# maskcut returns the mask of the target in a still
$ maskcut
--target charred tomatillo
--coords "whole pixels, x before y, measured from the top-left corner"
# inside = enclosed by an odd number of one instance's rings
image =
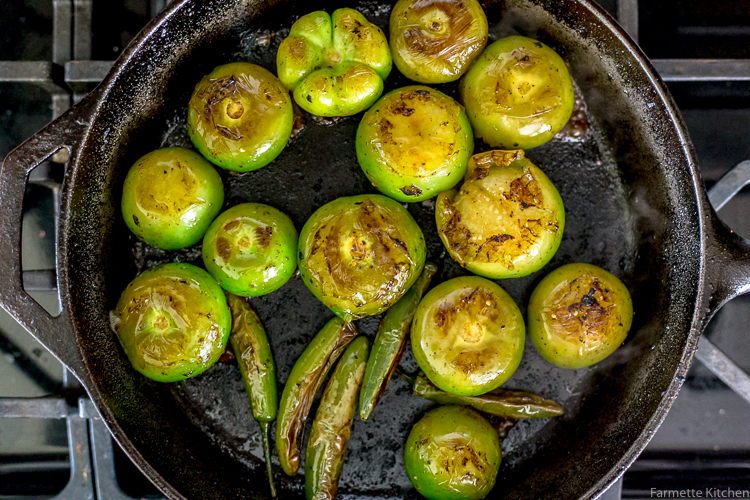
[[[262,67],[248,63],[239,62],[218,66],[198,83],[189,102],[188,111],[188,129],[193,144],[209,161],[224,169],[243,172],[255,170],[268,164],[280,154],[290,138],[293,122],[293,110],[290,96],[279,80],[271,73]]]
[[[561,57],[549,47],[536,40],[520,36],[513,36],[496,41],[486,49],[462,79],[460,87],[460,93],[475,134],[491,146],[506,149],[528,149],[541,145],[554,137],[565,125],[571,116],[575,100],[573,84],[566,66]]]
[[[202,249],[203,261],[206,268],[225,290],[240,296],[259,296],[275,291],[285,284],[292,276],[296,268],[296,260],[297,232],[292,222],[285,214],[270,206],[258,203],[244,203],[233,207],[222,213],[211,225],[205,235]]]
[[[463,183],[456,189],[440,193],[436,201],[436,221],[439,235],[452,258],[472,272],[493,279],[511,278],[525,276],[540,269],[554,256],[562,240],[565,218],[563,202],[555,187],[543,172],[526,158],[523,151],[501,151],[497,150],[473,155]]]
[[[281,44],[277,53],[277,72],[282,83],[293,92],[294,99],[300,107],[312,114],[327,117],[353,115],[366,109],[374,103],[383,92],[383,81],[391,71],[392,61],[387,39],[381,30],[353,8],[336,9],[331,16],[323,11],[317,11],[303,16],[294,23],[287,38]]]
[[[306,222],[300,233],[298,252],[300,273],[305,283],[315,296],[338,316],[346,320],[380,313],[400,299],[419,277],[425,262],[426,247],[422,231],[407,210],[394,200],[380,195],[360,195],[349,197],[339,198],[319,208]]]
[[[501,447],[498,433],[487,420],[474,410],[463,406],[441,406],[426,413],[412,428],[405,445],[404,464],[409,478],[419,493],[430,500],[480,500],[486,497],[495,484],[501,461]]]
[[[124,183],[121,208],[126,225],[140,239],[151,245],[167,250],[177,250],[194,244],[199,241],[221,209],[224,199],[224,191],[221,179],[214,167],[198,154],[188,149],[174,147],[155,150],[141,157],[129,170]]]
[[[436,196],[439,192],[453,187],[465,173],[469,158],[473,151],[473,137],[470,125],[463,107],[451,98],[436,90],[423,86],[412,86],[395,90],[385,96],[366,112],[358,128],[356,142],[357,156],[360,166],[372,184],[383,193],[401,202],[417,202]]]
[[[495,389],[509,379],[520,363],[524,348],[525,328],[523,318],[516,304],[502,288],[493,282],[477,276],[467,276],[452,279],[442,283],[426,294],[416,311],[411,330],[412,349],[419,366],[437,387],[448,393],[465,396],[479,395]]]
[[[422,83],[444,83],[457,80],[480,54],[486,45],[488,34],[488,24],[484,11],[477,0],[399,0],[393,8],[390,19],[390,44],[394,61],[400,72],[410,79]]]
[[[529,335],[535,347],[543,357],[556,366],[574,369],[589,366],[602,360],[614,352],[624,341],[632,324],[633,308],[630,293],[617,277],[594,265],[576,263],[563,266],[550,273],[537,285],[530,298],[528,309],[528,319]]]
[[[185,379],[202,373],[218,360],[225,349],[232,323],[231,314],[223,291],[212,277],[204,270],[186,263],[169,263],[145,271],[133,280],[123,292],[111,316],[112,324],[128,358],[135,369],[147,377],[160,382],[171,382]]]

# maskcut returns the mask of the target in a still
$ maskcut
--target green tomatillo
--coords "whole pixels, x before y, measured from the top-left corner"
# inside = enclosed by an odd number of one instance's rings
[[[469,158],[473,151],[473,137],[470,124],[462,106],[451,98],[436,90],[423,86],[412,86],[395,90],[385,96],[366,112],[358,128],[356,140],[357,158],[362,169],[372,184],[383,193],[401,202],[417,202],[436,196],[439,192],[453,187],[465,173]]]
[[[314,295],[338,316],[347,320],[380,313],[398,301],[419,277],[425,262],[426,247],[422,231],[407,210],[394,200],[380,195],[360,195],[349,197],[339,198],[319,208],[307,221],[301,231],[298,248],[299,267],[302,278]]]
[[[523,318],[515,302],[502,288],[493,282],[477,276],[464,276],[445,281],[428,292],[417,308],[411,330],[411,344],[416,360],[431,382],[444,391],[461,396],[473,396],[483,394],[495,389],[509,379],[519,365],[524,350],[525,328]]]
[[[434,84],[450,82],[460,78],[485,47],[488,36],[488,23],[481,5],[477,0],[399,0],[393,8],[390,19],[390,42],[394,61],[400,72],[410,79],[418,82]]]
[[[222,289],[206,271],[190,264],[180,263],[169,263],[147,270],[134,279],[123,292],[111,316],[112,325],[128,358],[136,370],[151,379],[163,382],[173,382],[200,374],[217,361],[225,349],[232,323],[231,313]]]
[[[392,61],[387,39],[381,30],[369,21],[358,11],[348,8],[334,10],[332,15],[320,10],[303,16],[294,23],[287,38],[281,44],[277,53],[277,72],[282,83],[293,92],[294,99],[300,107],[314,115],[330,117],[353,115],[366,109],[376,101],[383,91],[383,81],[391,71]]]
[[[477,274],[494,279],[521,277],[541,269],[555,254],[561,243],[565,220],[565,213],[562,200],[555,187],[543,172],[526,158],[523,151],[503,151],[498,150],[473,155],[463,183],[459,188],[440,193],[437,199],[435,212],[438,232],[451,257],[464,267]]]
[[[188,149],[174,147],[155,150],[141,157],[129,170],[124,183],[121,208],[126,225],[140,239],[151,245],[167,250],[175,250],[190,246],[200,241],[212,221],[220,212],[224,199],[224,190],[221,178],[211,164],[198,154]]]
[[[429,500],[480,500],[486,497],[494,487],[501,462],[501,447],[498,433],[487,420],[474,410],[463,406],[441,406],[426,413],[412,428],[405,445],[404,464],[409,478],[419,493]]]
[[[602,360],[614,352],[624,341],[631,326],[633,317],[633,306],[629,291],[617,277],[594,265],[575,263],[562,266],[545,277],[534,290],[529,300],[528,311],[529,335],[535,347],[543,357],[556,366],[573,369],[589,366]]]
[[[248,63],[238,62],[219,66],[197,84],[188,105],[188,130],[193,144],[209,161],[224,169],[243,172],[250,171],[263,167],[272,161],[281,153],[291,136],[294,114],[290,96],[279,80],[271,73],[262,67]]]
[[[570,119],[575,101],[573,84],[567,68],[561,57],[553,50],[539,41],[521,36],[513,36],[496,41],[486,49],[462,79],[460,89],[461,97],[476,135],[492,147],[508,149],[529,149],[545,143],[557,134]]]
[[[204,238],[202,251],[204,266],[225,290],[240,296],[260,296],[277,290],[291,278],[296,268],[296,260],[297,232],[291,220],[280,211],[267,205],[256,203],[245,203],[232,207],[224,212],[211,224]]]

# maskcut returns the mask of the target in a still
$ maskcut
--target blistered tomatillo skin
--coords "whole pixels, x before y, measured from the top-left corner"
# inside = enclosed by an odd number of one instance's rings
[[[298,248],[299,267],[302,278],[312,293],[338,316],[346,320],[380,313],[399,300],[418,278],[424,265],[426,248],[422,231],[406,209],[394,200],[380,195],[359,195],[337,199],[320,208],[308,219],[301,231]]]
[[[498,387],[510,378],[520,363],[524,346],[525,328],[523,318],[517,306],[507,293],[495,283],[477,276],[467,276],[452,279],[438,285],[427,294],[417,308],[411,330],[412,349],[419,366],[437,387],[452,394],[467,396],[483,394]]]
[[[554,256],[561,242],[565,223],[565,214],[562,200],[556,188],[541,170],[524,157],[523,151],[503,151],[498,150],[478,154],[472,157],[463,183],[459,188],[440,193],[436,201],[436,221],[439,235],[451,257],[464,267],[477,274],[494,279],[521,277],[538,271]]]
[[[426,413],[413,427],[406,441],[404,460],[407,475],[420,494],[430,500],[480,500],[486,497],[495,484],[501,461],[501,447],[497,432],[487,420],[474,410],[461,406],[441,406]]]
[[[228,209],[218,217],[209,228],[204,237],[202,251],[204,266],[225,290],[240,296],[260,296],[277,290],[291,278],[296,268],[297,232],[291,220],[280,211],[267,205],[256,203],[244,203]]]
[[[617,277],[594,265],[575,263],[560,267],[545,277],[537,286],[531,296],[528,307],[529,335],[535,347],[543,357],[556,366],[573,369],[582,368],[599,362],[614,352],[624,341],[632,325],[633,309],[630,293]]]
[[[133,367],[148,378],[163,382],[172,382],[198,375],[215,363],[224,351],[230,331],[232,318],[222,289],[206,271],[192,265],[183,263],[168,263],[146,271],[134,279],[123,292],[111,316],[113,327]]]
[[[394,7],[390,19],[390,42],[393,59],[400,72],[410,79],[422,83],[444,83],[457,80],[480,54],[486,45],[488,34],[488,24],[484,11],[477,0],[399,0]]]
[[[279,80],[271,73],[262,67],[248,63],[238,62],[217,67],[197,84],[188,105],[188,130],[193,144],[209,161],[224,169],[243,172],[255,170],[268,164],[280,154],[290,138],[293,122],[293,110],[290,96]]]
[[[395,90],[384,97],[365,113],[357,132],[356,147],[359,164],[374,187],[390,197],[403,202],[417,202],[436,196],[439,192],[453,187],[465,173],[468,161],[474,147],[472,131],[465,112],[461,105],[445,94],[425,86],[411,86]]]
[[[294,23],[287,38],[281,44],[277,53],[277,72],[282,83],[293,92],[294,99],[300,107],[312,114],[327,117],[353,115],[366,109],[376,101],[383,91],[383,80],[391,73],[392,61],[387,39],[382,31],[354,9],[343,8],[335,10],[331,16],[323,11],[316,11],[302,17]]]
[[[125,223],[138,238],[151,245],[167,250],[180,249],[197,243],[220,211],[224,200],[224,191],[221,178],[212,165],[197,153],[183,148],[162,148],[144,155],[129,170],[124,183],[121,208]]]
[[[461,81],[460,95],[476,135],[492,147],[508,149],[528,149],[541,145],[554,137],[565,125],[571,116],[575,100],[573,85],[567,67],[559,55],[541,42],[521,36],[514,36],[496,41],[485,50]]]

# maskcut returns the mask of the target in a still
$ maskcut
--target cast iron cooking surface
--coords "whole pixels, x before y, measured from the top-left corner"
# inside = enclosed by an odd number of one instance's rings
[[[528,277],[499,281],[524,312],[529,293],[545,274],[566,262],[593,262],[621,277],[632,293],[636,315],[626,345],[593,369],[560,370],[543,360],[528,341],[520,368],[504,387],[529,390],[564,404],[565,418],[520,422],[503,443],[503,463],[494,496],[574,498],[591,494],[614,477],[610,471],[630,451],[646,445],[642,430],[674,396],[673,375],[679,372],[696,300],[701,247],[695,185],[678,121],[673,121],[670,106],[615,32],[596,20],[585,3],[508,0],[485,5],[490,25],[490,41],[516,33],[537,38],[557,49],[567,62],[587,105],[579,107],[579,136],[565,134],[526,153],[547,174],[559,190],[566,208],[566,225],[560,250],[543,270]],[[157,384],[133,372],[107,325],[107,314],[128,282],[141,270],[166,261],[200,262],[200,246],[168,253],[138,242],[125,228],[119,208],[123,177],[138,157],[161,146],[191,146],[185,129],[186,105],[196,82],[217,65],[235,61],[250,61],[275,72],[275,52],[296,17],[320,8],[356,7],[387,32],[390,4],[371,2],[234,2],[219,7],[209,1],[180,4],[135,52],[125,53],[128,65],[107,86],[92,128],[76,161],[65,225],[71,287],[67,304],[80,336],[80,345],[94,386],[92,394],[121,436],[127,437],[126,451],[140,454],[175,490],[191,498],[237,498],[265,494],[267,487],[260,456],[260,435],[234,363],[218,363],[200,376],[175,384]],[[316,208],[338,197],[375,192],[357,165],[354,140],[361,114],[324,124],[305,115],[305,128],[269,166],[243,175],[222,171],[228,206],[244,201],[268,203],[289,215],[299,230]],[[410,395],[409,387],[396,376],[367,423],[355,419],[339,493],[359,498],[417,496],[403,469],[403,444],[412,424],[432,403]],[[297,276],[278,291],[250,301],[266,327],[275,356],[280,391],[298,355],[332,314],[318,302]],[[425,233],[429,257],[441,267],[435,283],[466,273],[445,254],[435,230],[433,200],[407,206]],[[275,474],[282,491],[302,493],[303,477],[287,478],[278,467]],[[374,337],[378,317],[357,321],[360,333]],[[395,69],[386,82],[387,90],[410,84]],[[408,348],[401,366],[412,372],[418,368]],[[455,83],[437,87],[456,97]]]
[[[527,152],[528,157],[543,169],[559,190],[566,208],[566,223],[562,244],[554,259],[541,271],[521,279],[497,280],[525,313],[527,299],[537,282],[548,272],[562,264],[575,261],[593,263],[611,271],[629,283],[634,260],[636,235],[617,165],[596,125],[579,127],[579,137],[573,137],[565,131],[549,143]],[[228,206],[245,201],[260,202],[274,206],[290,216],[298,230],[317,208],[335,198],[363,193],[377,193],[358,166],[355,149],[355,136],[362,114],[341,119],[323,121],[297,111],[305,121],[305,127],[273,163],[259,170],[242,174],[220,170],[226,189]],[[340,487],[342,493],[402,495],[412,487],[403,467],[403,445],[412,425],[433,403],[412,395],[408,384],[396,376],[368,422],[355,419]],[[196,425],[204,429],[214,442],[252,468],[262,468],[261,437],[235,364],[218,364],[202,375],[171,385],[172,393]],[[278,291],[250,300],[267,330],[275,357],[280,390],[298,356],[321,327],[333,314],[308,291],[298,274]],[[564,404],[567,420],[576,418],[580,397],[589,382],[591,370],[562,370],[544,361],[528,340],[521,365],[504,387],[531,391]],[[436,232],[434,199],[406,205],[425,233],[429,257],[442,269],[435,283],[468,273],[449,258]],[[292,19],[281,29],[246,32],[236,53],[225,56],[227,60],[247,61],[265,67],[275,73],[276,50],[292,25]],[[503,476],[545,439],[545,426],[555,426],[553,419],[521,421],[504,442]],[[138,271],[169,260],[186,261],[202,266],[200,245],[178,252],[163,252],[131,238],[133,255],[138,259]],[[176,109],[165,123],[161,146],[192,147],[186,128],[186,107]],[[356,6],[387,33],[390,6],[362,2]],[[361,334],[374,338],[380,316],[356,322]],[[386,92],[412,83],[394,69],[386,82]],[[502,23],[493,26],[491,40],[520,33],[515,29]],[[411,373],[418,368],[409,347],[400,366]],[[456,83],[436,87],[458,99]],[[490,149],[480,142],[475,152]],[[617,354],[621,362],[628,356]],[[579,104],[580,114],[586,109]]]

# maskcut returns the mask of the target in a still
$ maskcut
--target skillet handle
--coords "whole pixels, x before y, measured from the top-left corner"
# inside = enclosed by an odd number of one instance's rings
[[[719,218],[715,211],[720,209],[745,186],[750,184],[750,159],[737,165],[713,186],[707,196],[714,209],[708,216],[712,218],[706,241],[706,284],[704,291],[703,307],[705,312],[701,329],[705,327],[716,312],[727,302],[737,296],[750,291],[750,240],[743,238],[727,227]],[[704,336],[700,337],[696,356],[704,365],[744,399],[750,403],[750,376],[745,372]]]
[[[3,162],[0,172],[0,306],[6,311],[71,371],[79,378],[83,371],[83,364],[78,351],[70,315],[63,300],[61,314],[54,317],[44,310],[23,288],[21,260],[21,240],[23,201],[28,175],[32,169],[61,149],[68,149],[73,159],[77,154],[77,150],[88,125],[93,98],[88,97],[9,153]],[[57,257],[57,267],[60,268],[60,253]],[[66,170],[66,180],[70,172]]]

